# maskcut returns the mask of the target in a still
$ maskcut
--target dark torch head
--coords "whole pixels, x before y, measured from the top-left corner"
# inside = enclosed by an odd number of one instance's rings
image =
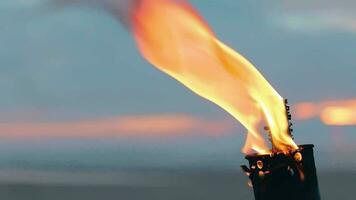
[[[298,149],[288,154],[280,153],[276,153],[268,155],[249,155],[245,157],[249,162],[249,169],[246,165],[241,167],[249,177],[252,183],[256,200],[283,200],[287,199],[292,200],[320,200],[316,171],[313,153],[313,145],[301,145]]]

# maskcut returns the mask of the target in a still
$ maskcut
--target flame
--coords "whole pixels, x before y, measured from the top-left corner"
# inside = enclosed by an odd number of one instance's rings
[[[252,64],[242,56],[216,38],[215,34],[189,3],[182,0],[142,0],[132,13],[132,30],[139,48],[144,57],[152,64],[162,71],[176,79],[197,94],[217,104],[228,112],[245,126],[248,131],[247,141],[243,149],[243,153],[265,153],[269,151],[260,128],[263,123],[267,123],[271,131],[271,138],[274,148],[285,153],[292,149],[297,149],[297,146],[287,132],[288,126],[283,99]]]
[[[326,101],[317,103],[307,102],[300,103],[294,106],[295,110],[295,115],[296,119],[301,120],[311,119],[312,118],[319,117],[324,124],[328,125],[339,126],[356,125],[356,99],[352,99],[348,100]]]

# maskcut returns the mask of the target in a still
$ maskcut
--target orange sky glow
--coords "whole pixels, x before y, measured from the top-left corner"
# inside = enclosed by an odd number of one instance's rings
[[[220,135],[229,132],[232,128],[232,124],[225,120],[206,120],[191,116],[179,114],[172,114],[168,115],[151,115],[123,116],[99,119],[58,122],[35,122],[31,121],[23,122],[0,122],[0,138],[69,138],[104,138],[122,136],[128,137],[133,136],[151,137],[154,136],[175,136],[187,134],[201,134],[213,136],[216,135]]]
[[[88,119],[67,121],[39,121],[35,119],[40,115],[37,111],[32,119],[28,117],[31,113],[24,115],[22,111],[20,116],[25,116],[26,120],[16,121],[16,116],[10,115],[9,120],[4,120],[0,121],[0,138],[15,139],[33,139],[60,138],[93,138],[138,137],[161,137],[176,136],[196,134],[208,136],[217,136],[239,132],[244,132],[241,130],[236,130],[237,126],[236,122],[231,119],[206,119],[199,117],[186,114],[148,114],[121,116],[117,116],[105,118]],[[326,125],[333,126],[351,126],[356,125],[356,99],[331,101],[313,102],[303,102],[292,105],[293,119],[297,121],[304,121],[312,119],[318,119]],[[2,115],[2,119],[6,119],[6,116]]]

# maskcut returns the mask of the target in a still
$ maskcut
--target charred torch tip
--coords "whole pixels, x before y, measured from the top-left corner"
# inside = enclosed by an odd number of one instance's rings
[[[249,162],[250,168],[245,166],[245,171],[248,171],[248,175],[253,187],[256,200],[284,199],[289,196],[289,199],[298,200],[302,199],[309,200],[320,200],[314,157],[313,150],[314,145],[310,144],[305,145],[300,145],[297,150],[291,150],[289,154],[277,153],[261,155],[255,154],[246,156],[246,158]]]
[[[293,138],[291,139],[294,139],[292,134],[293,130],[292,128],[293,124],[291,121],[292,120],[292,116],[290,110],[290,106],[288,104],[288,99],[284,99],[284,101],[286,113],[288,124],[288,131],[289,135]]]

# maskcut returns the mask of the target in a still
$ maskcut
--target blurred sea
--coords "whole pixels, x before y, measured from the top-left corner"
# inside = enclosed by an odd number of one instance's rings
[[[165,141],[131,141],[120,140],[106,141],[102,140],[88,141],[76,140],[60,141],[4,141],[0,142],[0,199],[11,200],[97,200],[106,199],[148,200],[203,199],[207,200],[224,199],[254,199],[252,190],[247,184],[248,178],[241,172],[239,165],[248,163],[240,152],[238,141],[233,136],[218,138],[184,138]],[[316,145],[315,150],[315,156],[319,179],[320,190],[323,200],[333,200],[339,198],[346,200],[354,200],[355,195],[353,190],[356,184],[356,171],[354,155],[355,147],[350,145],[336,146]]]
[[[247,179],[238,168],[234,171],[189,171],[167,170],[143,171],[101,172],[87,172],[25,171],[16,171],[6,170],[0,171],[0,199],[13,200],[97,200],[103,199],[108,200],[126,199],[131,200],[140,200],[144,199],[151,200],[164,200],[168,199],[172,200],[181,199],[189,200],[204,199],[209,200],[224,199],[228,200],[245,199],[254,199],[252,188],[247,186]],[[324,200],[332,200],[337,199],[350,200],[354,200],[354,189],[356,178],[356,173],[350,172],[337,172],[319,171],[319,182],[322,198]]]

